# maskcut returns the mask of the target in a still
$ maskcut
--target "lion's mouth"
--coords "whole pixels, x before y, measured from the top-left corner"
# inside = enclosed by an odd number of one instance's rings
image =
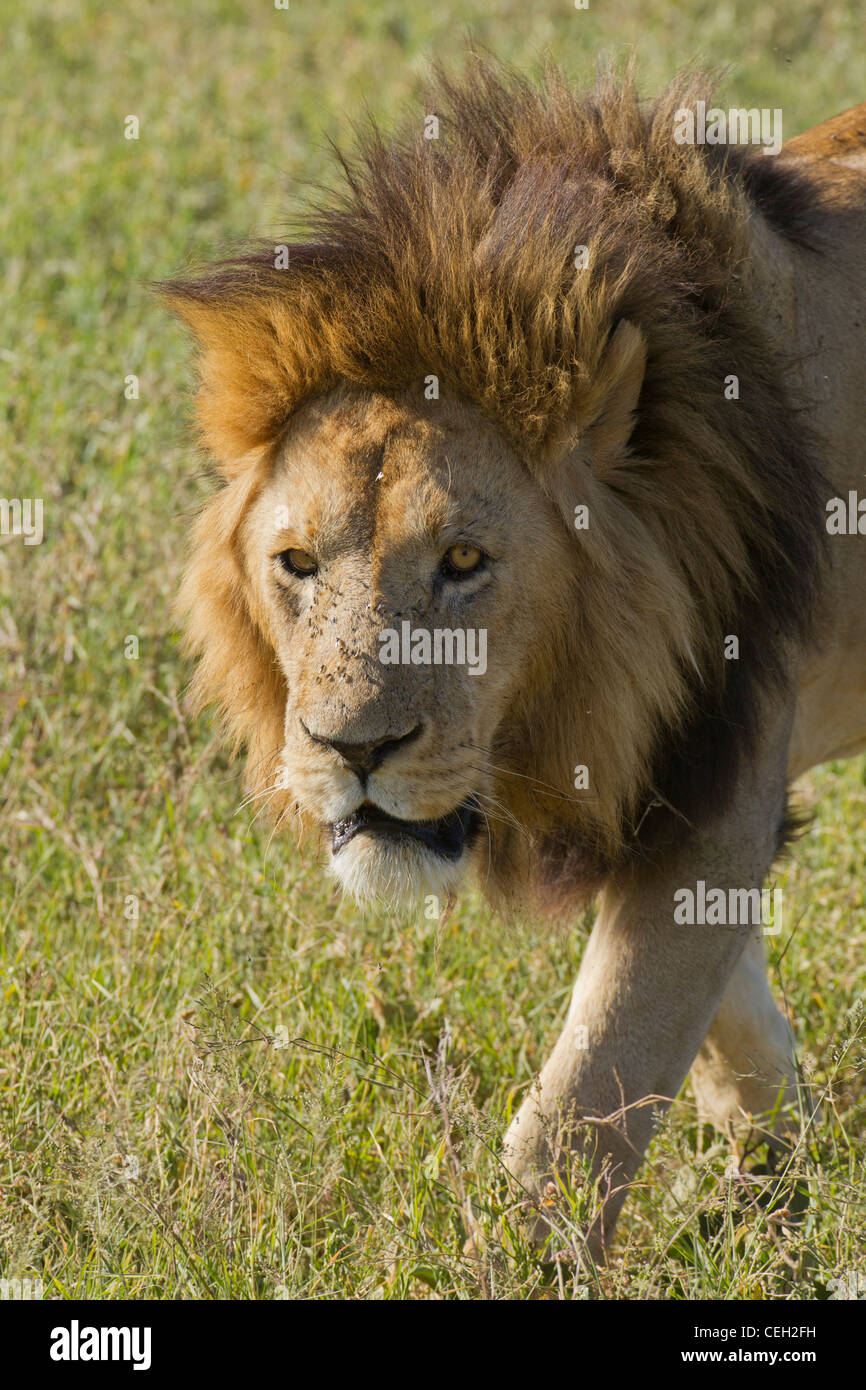
[[[389,838],[402,838],[416,841],[444,859],[458,860],[477,829],[480,819],[477,807],[470,799],[452,812],[436,820],[408,821],[391,816],[371,803],[365,803],[349,816],[331,825],[333,853],[337,853],[357,835],[362,832]]]

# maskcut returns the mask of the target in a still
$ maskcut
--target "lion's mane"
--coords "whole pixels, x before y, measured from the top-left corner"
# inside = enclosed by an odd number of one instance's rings
[[[461,83],[440,77],[426,110],[439,118],[438,139],[425,139],[421,113],[410,138],[387,139],[370,127],[355,158],[343,160],[344,187],[309,217],[307,237],[289,244],[287,269],[276,268],[273,244],[223,262],[205,274],[163,287],[201,344],[198,416],[225,483],[199,519],[183,595],[191,646],[200,659],[193,691],[198,704],[218,703],[236,742],[247,744],[253,786],[271,773],[281,737],[284,683],[250,608],[235,540],[243,512],[287,421],[301,404],[345,382],[385,392],[415,390],[422,411],[426,376],[475,405],[517,450],[540,487],[553,495],[563,458],[597,408],[604,355],[618,322],[629,319],[647,338],[647,366],[628,452],[595,481],[590,540],[575,539],[575,608],[538,691],[526,691],[502,729],[494,762],[535,779],[535,786],[505,772],[497,792],[532,831],[529,843],[501,825],[492,848],[493,882],[532,874],[550,899],[600,879],[634,853],[644,854],[723,806],[752,740],[763,696],[785,679],[791,645],[805,638],[820,582],[823,483],[802,407],[790,394],[789,368],[743,288],[749,220],[760,214],[788,240],[816,249],[815,193],[785,164],[756,154],[674,143],[674,112],[709,96],[702,77],[681,78],[654,104],[641,103],[632,80],[603,76],[588,94],[578,95],[555,69],[537,85],[477,58]],[[575,763],[591,767],[594,797],[568,796]],[[723,659],[728,634],[739,638],[739,660]],[[589,270],[575,272],[576,246],[588,247]],[[739,400],[725,399],[724,382],[739,378]]]

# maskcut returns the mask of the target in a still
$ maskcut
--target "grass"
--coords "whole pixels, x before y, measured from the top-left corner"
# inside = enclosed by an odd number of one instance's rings
[[[590,73],[598,52],[636,47],[648,91],[696,54],[733,65],[725,89],[737,103],[784,107],[786,136],[861,98],[853,55],[864,51],[860,0],[796,0],[772,13],[749,2],[661,4],[661,0],[576,11],[567,4],[346,3],[326,11],[294,1],[289,12],[223,0],[120,6],[59,0],[27,11],[5,3],[2,85],[7,143],[0,228],[4,256],[0,364],[2,494],[45,499],[44,544],[0,543],[0,947],[0,1272],[41,1277],[49,1296],[111,1298],[825,1297],[833,1279],[866,1277],[866,1146],[862,1000],[866,983],[866,764],[822,768],[802,788],[818,815],[781,875],[788,921],[772,971],[795,1017],[799,1051],[819,1102],[794,1166],[812,1196],[807,1215],[789,1229],[729,1179],[727,1149],[697,1134],[688,1087],[659,1134],[622,1223],[614,1261],[592,1277],[544,1264],[524,1247],[496,1153],[500,1135],[561,1025],[586,935],[504,932],[470,894],[445,924],[359,911],[339,898],[319,868],[241,813],[238,779],[216,748],[208,721],[189,722],[182,700],[187,676],[169,614],[189,516],[208,487],[188,439],[188,348],[145,290],[146,282],[217,253],[236,239],[276,228],[326,170],[325,136],[346,140],[366,105],[387,120],[419,95],[428,58],[456,59],[464,22],[499,54],[531,67],[545,45],[578,76]],[[464,1252],[474,1228],[508,1235],[508,1260],[492,1238],[480,1260]],[[139,140],[122,138],[127,115],[139,116]],[[124,397],[127,376],[139,377],[138,399]]]

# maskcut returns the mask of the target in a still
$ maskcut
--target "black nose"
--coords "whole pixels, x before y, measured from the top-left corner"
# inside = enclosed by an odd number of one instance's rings
[[[420,723],[407,733],[367,742],[349,742],[327,736],[314,733],[301,720],[302,726],[313,741],[336,752],[346,766],[356,774],[363,784],[369,774],[375,771],[392,752],[412,742],[420,735],[423,727]]]

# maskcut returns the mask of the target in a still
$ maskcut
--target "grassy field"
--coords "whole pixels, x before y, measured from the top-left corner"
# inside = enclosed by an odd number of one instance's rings
[[[170,614],[189,517],[210,485],[189,441],[189,359],[183,338],[145,286],[254,233],[272,234],[327,172],[326,136],[346,141],[367,106],[387,120],[420,92],[430,57],[458,62],[464,25],[500,55],[531,67],[547,47],[578,79],[590,75],[598,53],[637,51],[647,91],[695,56],[732,65],[724,91],[738,104],[783,107],[786,137],[865,96],[861,0],[596,3],[419,3],[272,6],[243,0],[19,6],[3,0],[0,402],[0,495],[44,498],[44,543],[0,539],[0,1274],[42,1277],[47,1296],[113,1298],[819,1298],[848,1275],[866,1277],[866,1019],[866,765],[822,768],[801,789],[817,816],[777,880],[786,892],[787,926],[774,951],[773,978],[789,1004],[817,1106],[794,1164],[812,1199],[805,1217],[786,1234],[727,1179],[727,1149],[697,1134],[688,1086],[657,1138],[621,1226],[615,1259],[593,1278],[543,1264],[522,1246],[496,1153],[500,1134],[559,1030],[586,937],[507,932],[469,895],[445,924],[359,911],[338,897],[319,869],[243,811],[237,774],[216,750],[211,726],[184,714],[185,667]],[[468,1228],[511,1232],[507,1261],[492,1240],[480,1262],[463,1253]],[[127,116],[138,116],[139,139],[123,138]]]

